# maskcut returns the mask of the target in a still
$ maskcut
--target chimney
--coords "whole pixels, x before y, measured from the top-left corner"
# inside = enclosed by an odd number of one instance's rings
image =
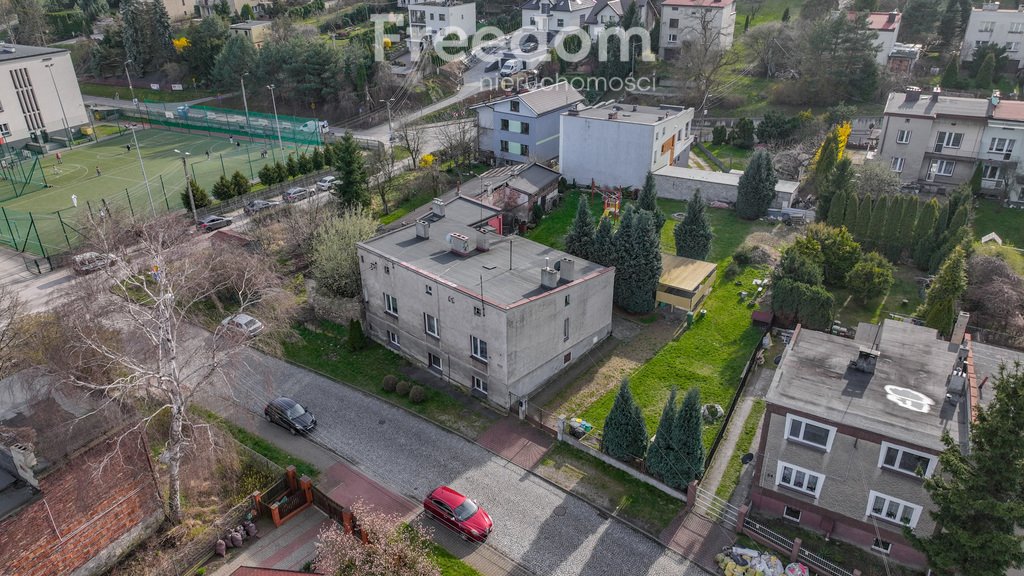
[[[552,289],[558,286],[559,278],[559,272],[556,270],[546,265],[545,267],[541,269],[541,283],[544,288]]]
[[[444,217],[445,213],[445,204],[441,198],[435,198],[432,203],[432,213],[439,217]]]
[[[636,104],[633,104],[633,112],[636,112]]]
[[[13,444],[9,449],[16,469],[20,477],[34,488],[38,489],[39,485],[33,473],[32,468],[38,463],[32,446],[28,444]]]
[[[488,232],[482,229],[478,229],[476,237],[476,249],[481,252],[489,251],[490,241],[488,237]]]
[[[579,113],[578,109],[574,108],[568,110],[568,115],[571,116],[577,116],[580,114]]]
[[[967,327],[970,318],[970,314],[966,312],[960,312],[954,326],[951,337],[951,343],[958,344],[963,342]]]
[[[875,372],[879,351],[874,349],[861,347],[859,351],[857,359],[851,361],[849,367],[868,374],[872,374]]]
[[[938,85],[932,88],[930,99],[931,102],[938,102],[939,97],[941,94],[941,89]]]
[[[898,11],[894,9],[888,14],[887,21],[889,23],[895,23],[899,15]]]
[[[616,120],[618,117],[618,113],[616,112],[612,112],[608,113],[608,119],[611,120]]]
[[[450,251],[461,256],[469,255],[471,251],[469,238],[463,234],[457,233],[450,233],[447,237],[447,241],[450,247]]]
[[[418,238],[429,239],[430,222],[423,220],[416,220],[416,235]]]
[[[576,279],[574,267],[575,263],[573,259],[564,256],[560,261],[556,263],[556,267],[559,271],[561,278],[565,279],[566,281],[571,282]]]
[[[921,93],[921,88],[914,86],[907,86],[905,89],[905,102],[916,102],[919,100]]]
[[[1000,2],[988,2],[982,4],[982,11],[999,11]]]
[[[998,106],[1001,98],[1001,92],[998,90],[994,90],[990,98],[990,102],[993,107]],[[1021,5],[1024,6],[1024,4]]]

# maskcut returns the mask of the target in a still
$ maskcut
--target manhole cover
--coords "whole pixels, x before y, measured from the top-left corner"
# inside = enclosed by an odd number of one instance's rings
[[[385,423],[385,419],[379,419],[378,421],[378,425],[384,425]]]
[[[565,515],[566,514],[566,510],[564,506],[557,506],[553,511],[555,516],[559,516],[560,517]]]

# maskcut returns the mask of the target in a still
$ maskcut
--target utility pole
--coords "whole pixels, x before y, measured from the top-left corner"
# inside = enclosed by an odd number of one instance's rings
[[[284,150],[283,141],[281,135],[280,123],[278,119],[278,115],[276,107],[276,101],[274,93],[275,87],[274,83],[267,86],[271,93],[273,108],[275,120],[275,124],[279,141],[279,145],[283,151]]]
[[[175,148],[175,152],[181,155],[184,177],[185,175],[186,190],[188,194],[190,206],[192,212],[195,225],[198,226],[198,217],[196,211],[192,186],[192,181],[189,177],[187,163],[187,157],[191,154],[188,152],[183,152]]]
[[[391,108],[394,98],[386,100],[380,100],[380,102],[386,103],[387,109],[388,118],[389,134],[388,144],[390,145],[392,141],[393,137],[392,115]]]
[[[48,69],[55,92],[57,95],[63,119],[69,149],[73,148],[73,140],[61,96],[56,84],[52,69],[55,64],[54,61],[43,65]],[[43,61],[50,60],[50,58],[47,58]]]
[[[243,102],[245,113],[246,125],[246,129],[251,143],[253,140],[249,117],[249,112],[248,108],[244,81],[244,77],[250,73],[246,72],[240,76],[241,88],[243,98]]]
[[[137,152],[139,162],[143,177],[145,182],[152,213],[153,217],[156,217],[155,205],[154,202],[151,187],[145,169],[141,154],[141,150],[138,144],[134,122],[130,127],[132,133],[134,145]]]
[[[125,72],[133,102],[137,110],[137,114],[141,117],[141,112],[139,108],[139,104],[138,100],[135,95],[129,71],[128,66],[129,64],[133,63],[133,60],[129,60],[124,63]]]

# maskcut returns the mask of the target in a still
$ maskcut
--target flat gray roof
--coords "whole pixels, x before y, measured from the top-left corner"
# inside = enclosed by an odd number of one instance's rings
[[[737,170],[729,172],[723,172],[704,170],[672,165],[668,165],[658,170],[653,174],[689,180],[696,182],[702,182],[734,186],[738,186],[739,180],[744,172]],[[776,191],[793,194],[799,186],[799,182],[779,179],[776,185]]]
[[[988,99],[955,97],[945,96],[940,94],[936,101],[932,101],[932,93],[922,91],[917,101],[906,101],[907,94],[902,92],[893,92],[889,94],[884,114],[906,115],[933,118],[940,116],[974,117],[982,119],[987,117],[990,103]]]
[[[508,184],[516,189],[531,195],[535,194],[544,189],[556,183],[560,177],[560,173],[538,164],[532,164],[519,172],[509,180]]]
[[[987,380],[980,390],[980,402],[982,406],[987,405],[994,397],[993,381],[998,375],[1000,366],[1005,365],[1008,370],[1012,370],[1016,362],[1022,363],[1021,367],[1024,371],[1024,353],[1009,349],[987,344],[972,341],[971,346],[975,370],[978,385]]]
[[[363,247],[410,269],[416,270],[472,294],[479,295],[483,286],[483,299],[491,304],[506,308],[550,291],[541,285],[541,269],[547,265],[553,266],[565,256],[575,260],[575,277],[579,279],[590,274],[610,269],[521,237],[502,237],[494,233],[487,234],[489,250],[485,251],[474,250],[469,255],[461,256],[450,251],[447,238],[450,233],[458,233],[469,237],[471,247],[475,247],[479,226],[501,212],[474,199],[460,196],[445,205],[445,216],[424,218],[430,222],[429,239],[417,237],[415,223],[361,243]],[[563,279],[559,285],[569,284]]]
[[[876,348],[880,352],[874,374],[868,374],[850,367],[849,362],[858,358],[859,350],[872,347],[864,342],[815,331],[801,329],[787,349],[766,398],[771,403],[931,449],[942,450],[941,434],[947,427],[956,438],[963,433],[958,423],[962,404],[953,406],[945,401],[947,378],[952,373],[957,357],[958,346],[938,339],[936,330],[887,319],[882,325]]]
[[[586,108],[579,108],[576,115],[587,118],[618,122],[654,125],[668,117],[673,117],[684,112],[686,108],[682,106],[661,106],[657,107],[623,104],[612,102]],[[617,111],[617,118],[609,118],[609,114]]]
[[[65,53],[69,51],[63,49],[23,45],[19,45],[7,43],[0,45],[0,62],[14,61],[19,59],[36,58],[43,56]],[[11,48],[15,51],[10,52]]]

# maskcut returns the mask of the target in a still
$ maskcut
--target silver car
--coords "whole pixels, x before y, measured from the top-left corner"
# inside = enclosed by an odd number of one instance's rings
[[[297,187],[288,190],[282,194],[282,200],[287,203],[293,203],[307,198],[310,196],[310,192],[309,188]]]
[[[230,316],[222,321],[221,325],[228,330],[236,331],[250,337],[255,337],[262,333],[265,329],[264,324],[257,319],[247,314],[241,313]]]

